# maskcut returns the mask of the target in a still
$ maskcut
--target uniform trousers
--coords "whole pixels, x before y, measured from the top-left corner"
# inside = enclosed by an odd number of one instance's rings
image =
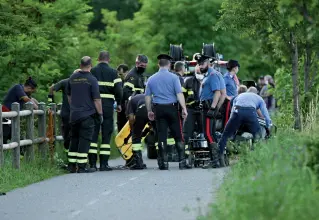
[[[220,154],[223,154],[226,148],[227,140],[234,135],[237,130],[238,130],[240,126],[244,125],[247,129],[247,131],[253,135],[253,136],[255,140],[256,135],[260,130],[260,125],[258,121],[256,109],[252,107],[235,107],[235,111],[231,113],[231,115],[229,120],[225,128],[221,138],[219,142],[219,148]]]
[[[205,137],[209,144],[217,143],[217,137],[215,133],[216,133],[216,119],[214,119],[207,117],[207,113],[209,109],[204,109],[203,114],[203,128]]]
[[[108,162],[111,152],[110,142],[111,138],[114,128],[113,129],[114,123],[113,115],[114,111],[113,106],[102,106],[103,112],[103,121],[102,126],[99,121],[100,120],[96,120],[94,132],[91,144],[90,143],[89,157],[89,161],[90,165],[94,165],[95,166],[97,161],[98,145],[98,137],[101,129],[102,137],[102,142],[100,146],[99,157],[100,161],[100,165],[108,165]]]
[[[144,106],[146,105],[141,105],[136,112],[135,117],[135,121],[132,130],[132,150],[135,151],[141,151],[142,149],[142,145],[141,143],[143,131],[145,126],[149,121],[146,107]]]
[[[90,116],[72,123],[71,126],[71,141],[69,150],[68,155],[68,160],[70,164],[74,164],[77,163],[80,168],[85,168],[85,167],[87,163],[88,152],[90,147],[90,142],[92,141],[92,137],[94,132],[95,125],[93,116]]]
[[[62,134],[64,141],[64,149],[66,153],[69,151],[70,141],[71,126],[70,122],[70,118],[66,116],[62,116],[61,118],[62,122]]]
[[[192,108],[187,108],[188,115],[185,121],[183,128],[183,132],[185,143],[185,149],[188,149],[189,139],[193,137],[194,130],[200,133],[204,132],[203,131],[202,126],[202,116],[200,110],[199,110]],[[188,150],[184,153],[189,154]]]
[[[117,113],[117,127],[118,133],[120,132],[123,127],[124,127],[127,122],[127,118],[125,113],[126,111],[126,106],[123,104],[121,104],[122,111]]]

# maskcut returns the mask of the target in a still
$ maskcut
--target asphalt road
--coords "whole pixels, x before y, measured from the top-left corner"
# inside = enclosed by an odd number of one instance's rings
[[[182,220],[194,219],[201,214],[205,214],[209,209],[209,203],[215,202],[216,191],[222,182],[225,173],[227,172],[228,168],[209,170],[196,168],[189,170],[178,170],[178,163],[170,163],[170,171],[162,171],[158,170],[156,160],[144,160],[149,169],[136,171],[126,170],[116,170],[109,172],[98,172],[87,174],[69,174],[57,177],[9,192],[4,196],[0,196],[0,220],[66,220],[70,219],[83,220],[170,220],[184,219]],[[124,161],[120,159],[110,161],[111,166],[123,165]]]

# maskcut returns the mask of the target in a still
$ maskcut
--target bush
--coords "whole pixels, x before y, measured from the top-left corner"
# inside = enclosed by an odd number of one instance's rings
[[[216,203],[212,205],[212,212],[207,216],[199,219],[237,219],[315,219],[319,214],[319,195],[317,189],[318,183],[312,171],[306,165],[305,159],[310,149],[316,148],[316,155],[318,156],[318,141],[314,142],[315,138],[310,140],[296,133],[284,133],[280,132],[278,137],[256,147],[256,150],[245,155],[232,169],[226,178],[217,198]],[[312,168],[314,159],[312,159],[308,163]],[[318,159],[318,157],[311,156],[310,158],[314,158]],[[318,164],[314,167],[318,168]]]

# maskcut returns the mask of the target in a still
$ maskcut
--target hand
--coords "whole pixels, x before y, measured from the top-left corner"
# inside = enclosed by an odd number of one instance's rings
[[[210,108],[207,113],[207,117],[210,118],[215,118],[217,113],[217,112],[216,108]]]
[[[186,109],[182,109],[182,118],[186,119],[188,115],[187,109],[185,108]]]
[[[100,125],[101,124],[103,124],[103,114],[99,114]]]
[[[150,111],[149,113],[148,111],[148,117],[150,121],[154,121],[155,117],[154,112]]]
[[[116,110],[117,112],[121,112],[122,110],[121,105],[117,105]]]

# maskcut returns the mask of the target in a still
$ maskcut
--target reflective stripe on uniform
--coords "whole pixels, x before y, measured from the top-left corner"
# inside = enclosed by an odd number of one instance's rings
[[[133,91],[139,91],[144,92],[144,89],[142,88],[134,88]]]
[[[96,154],[97,154],[97,145],[98,147],[97,143],[91,143],[90,146],[89,153]]]
[[[53,99],[52,98],[48,98],[48,102],[53,102]]]
[[[112,82],[108,82],[98,81],[98,85],[103,86],[108,86],[113,87],[114,85],[114,83]]]
[[[64,152],[68,153],[70,151],[68,149],[64,149]]]
[[[195,101],[191,101],[191,102],[186,103],[186,105],[191,105],[195,103]]]
[[[182,92],[184,93],[188,91],[183,87],[182,86]]]
[[[170,145],[174,145],[175,143],[175,142],[174,138],[168,138],[167,140],[167,144]]]
[[[125,82],[124,85],[124,87],[127,86],[132,88],[133,90],[135,88],[134,84],[133,84],[129,82]]]
[[[88,159],[87,156],[89,155],[86,153],[77,153],[77,163],[87,163]]]
[[[188,90],[187,93],[189,95],[193,95],[194,93],[192,90]]]
[[[142,150],[142,144],[140,143],[136,143],[138,144],[132,144],[132,150],[134,151],[138,151]]]
[[[77,163],[87,163],[88,161],[87,157],[86,159],[79,159],[78,158]]]
[[[76,163],[77,161],[77,152],[70,152],[69,150],[68,155],[68,162],[72,163]]]
[[[100,94],[101,98],[108,98],[115,99],[114,95],[112,94]]]
[[[77,161],[77,159],[72,158],[68,158],[68,162],[72,163],[76,163]]]
[[[115,84],[123,81],[119,78],[118,78],[113,81],[114,83]]]
[[[109,144],[101,144],[100,149],[100,155],[110,155],[111,151],[110,153],[110,148],[111,148]]]
[[[185,154],[188,155],[189,155],[190,151],[189,150],[188,145],[185,145]]]
[[[72,157],[72,156],[76,157],[77,156],[77,152],[68,152],[68,156]]]

